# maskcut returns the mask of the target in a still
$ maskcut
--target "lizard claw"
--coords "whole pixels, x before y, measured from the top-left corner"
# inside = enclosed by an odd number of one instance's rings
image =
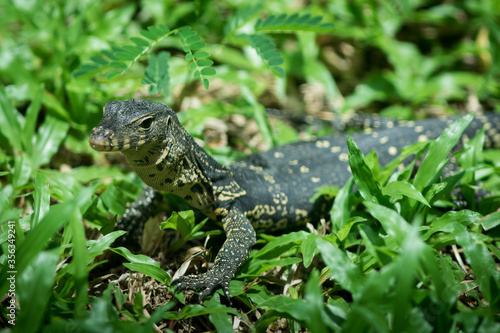
[[[212,270],[204,274],[196,276],[195,275],[187,276],[182,276],[175,279],[170,284],[177,284],[174,290],[174,294],[181,290],[191,290],[200,289],[199,300],[200,302],[207,296],[217,287],[221,287],[227,299],[230,303],[229,283],[230,279],[224,279],[222,274],[220,275],[214,274]]]

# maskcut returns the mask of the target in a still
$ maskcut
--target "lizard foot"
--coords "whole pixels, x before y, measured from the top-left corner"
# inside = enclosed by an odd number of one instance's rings
[[[216,288],[221,287],[225,295],[230,303],[229,284],[231,277],[221,271],[215,271],[212,269],[206,273],[199,275],[182,276],[175,279],[170,284],[177,284],[174,293],[176,293],[181,290],[193,290],[200,289],[199,300],[200,302]]]

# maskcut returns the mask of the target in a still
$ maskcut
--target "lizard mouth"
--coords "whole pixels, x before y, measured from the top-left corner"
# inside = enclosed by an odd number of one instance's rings
[[[114,132],[112,130],[106,129],[100,126],[94,128],[91,135],[89,139],[89,143],[92,148],[97,151],[116,151],[124,149],[124,145],[120,145],[118,141],[115,138]]]

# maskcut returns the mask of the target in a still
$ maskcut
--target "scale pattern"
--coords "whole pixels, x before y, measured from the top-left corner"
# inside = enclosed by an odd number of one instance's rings
[[[138,238],[137,233],[149,216],[155,212],[159,196],[158,192],[165,191],[181,197],[192,207],[199,210],[210,218],[221,222],[227,237],[215,260],[213,268],[206,273],[196,276],[183,276],[172,282],[178,284],[176,289],[201,289],[200,300],[208,295],[217,287],[221,287],[229,299],[229,283],[238,269],[248,257],[250,249],[256,240],[255,232],[283,230],[317,220],[328,215],[332,203],[321,197],[314,202],[310,202],[318,187],[331,185],[341,187],[351,176],[348,163],[346,140],[347,134],[341,134],[308,142],[302,142],[275,148],[266,152],[251,155],[228,166],[222,166],[206,153],[183,128],[175,114],[168,106],[155,102],[137,99],[110,102],[105,106],[102,121],[93,131],[89,141],[92,148],[101,151],[121,151],[135,171],[146,184],[143,194],[127,210],[123,217],[119,219],[117,228],[131,232],[129,237]],[[377,129],[366,128],[363,132],[350,134],[364,154],[375,149],[382,166],[394,159],[401,148],[418,141],[424,141],[437,138],[454,119],[434,119],[420,121],[371,123],[378,119],[369,119],[358,123],[367,126],[374,125]],[[462,142],[473,137],[484,125],[486,132],[486,147],[500,147],[500,115],[491,113],[476,116],[462,136]]]

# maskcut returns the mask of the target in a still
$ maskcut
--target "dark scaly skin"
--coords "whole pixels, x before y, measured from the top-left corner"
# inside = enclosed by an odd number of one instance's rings
[[[248,257],[251,246],[255,243],[255,231],[273,231],[285,229],[315,221],[328,215],[332,203],[322,198],[310,202],[318,187],[331,185],[341,187],[351,176],[348,166],[346,139],[346,134],[341,134],[309,142],[303,142],[275,148],[267,152],[252,155],[234,163],[228,167],[221,165],[203,151],[181,125],[173,111],[163,104],[137,99],[109,102],[105,107],[102,122],[94,129],[89,142],[94,149],[104,151],[121,151],[139,176],[147,185],[141,197],[129,207],[118,223],[118,228],[129,231],[141,226],[153,211],[159,191],[166,191],[184,198],[187,203],[210,218],[222,222],[227,238],[217,256],[213,268],[203,275],[180,277],[171,283],[178,283],[177,289],[201,289],[200,300],[208,295],[217,287],[221,287],[229,299],[229,283],[238,269]],[[433,119],[415,122],[398,122],[396,128],[394,123],[385,120],[380,130],[350,134],[364,154],[375,149],[382,166],[395,158],[399,149],[415,142],[437,138],[452,120]],[[478,115],[465,131],[463,138],[472,138],[479,129],[486,125],[486,147],[500,147],[500,116],[496,114]]]

